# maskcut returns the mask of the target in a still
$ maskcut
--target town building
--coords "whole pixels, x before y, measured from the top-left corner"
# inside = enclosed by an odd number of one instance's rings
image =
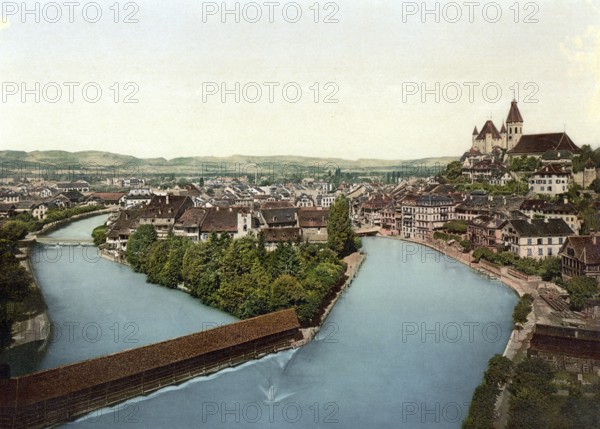
[[[512,219],[507,221],[502,230],[502,242],[506,249],[523,258],[527,257],[537,259],[541,259],[548,256],[558,256],[560,249],[568,237],[573,235],[574,233],[562,219]]]
[[[165,239],[177,220],[182,216],[185,210],[193,206],[192,200],[187,196],[167,195],[163,196],[154,196],[149,204],[145,206],[140,217],[140,225],[148,224],[153,226],[157,233],[158,239]]]
[[[502,229],[507,221],[490,215],[484,215],[475,218],[468,223],[467,228],[467,235],[474,248],[484,247],[495,252],[502,246]]]
[[[533,193],[552,196],[556,196],[568,192],[568,188],[571,182],[571,172],[564,170],[562,164],[547,164],[539,170],[533,173],[529,180],[529,188]]]
[[[594,232],[593,235],[568,237],[559,252],[561,259],[561,266],[563,278],[567,280],[574,277],[591,277],[600,283],[600,240]]]

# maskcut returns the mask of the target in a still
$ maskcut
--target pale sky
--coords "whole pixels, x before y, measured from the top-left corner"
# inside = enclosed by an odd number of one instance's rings
[[[303,16],[294,24],[295,6],[283,0],[274,10],[274,23],[269,23],[269,7],[261,0],[262,20],[252,24],[257,8],[240,1],[240,24],[233,15],[208,15],[203,18],[203,7],[210,11],[211,3],[194,0],[120,2],[119,22],[132,12],[137,23],[114,23],[114,0],[98,1],[103,15],[96,24],[85,21],[82,9],[86,1],[74,9],[74,23],[69,22],[69,8],[60,0],[62,18],[53,24],[58,9],[51,5],[41,10],[38,24],[34,13],[22,17],[21,3],[2,2],[4,17],[0,17],[0,149],[25,150],[100,150],[145,157],[256,155],[298,155],[344,158],[410,159],[439,156],[458,156],[469,148],[473,126],[480,128],[490,115],[499,128],[507,115],[515,81],[526,133],[567,131],[576,144],[599,146],[600,102],[600,0],[521,2],[517,18],[513,1],[497,1],[503,15],[493,24],[496,13],[493,2],[480,1],[470,23],[469,8],[460,1],[440,9],[439,23],[434,14],[422,16],[421,1],[376,0],[298,1]],[[220,94],[203,96],[209,82],[225,83],[229,89],[255,82],[262,88],[262,97],[256,104],[246,101],[257,94],[250,84],[238,104],[230,94],[223,104]],[[302,94],[297,104],[284,101],[281,88],[290,82],[302,88]],[[92,82],[103,90],[97,104],[83,99],[82,86]],[[424,85],[435,92],[436,81],[440,86],[440,100],[430,93],[423,103],[420,93],[412,96],[407,90]],[[121,102],[137,86],[136,103]],[[269,103],[269,88],[264,82],[275,82],[273,103]],[[322,102],[337,86],[336,103]],[[69,103],[69,86],[64,82],[75,82],[73,103]],[[40,103],[35,103],[35,83],[40,83]],[[89,6],[85,18],[93,21],[96,11]],[[119,82],[119,103],[114,103],[115,82]],[[22,102],[23,85],[33,91]],[[95,97],[94,85],[88,85],[88,97]],[[332,13],[337,23],[322,22]],[[294,86],[288,85],[288,96],[295,97]],[[53,104],[57,86],[63,93]],[[313,101],[317,81],[319,104]],[[496,100],[495,88],[501,88],[502,95]],[[472,103],[469,97],[469,85],[474,88]],[[456,87],[462,88],[462,97],[455,94]],[[233,10],[236,1],[225,2]],[[428,8],[433,10],[436,2],[428,2]],[[487,97],[481,89],[488,83]],[[315,9],[321,10],[315,24]],[[33,10],[35,2],[25,2]]]

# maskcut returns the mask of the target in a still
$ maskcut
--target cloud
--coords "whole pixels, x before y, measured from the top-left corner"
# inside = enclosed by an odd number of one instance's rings
[[[561,44],[561,50],[568,60],[571,66],[569,72],[571,76],[593,81],[594,90],[590,100],[590,116],[595,119],[600,119],[600,27],[589,27],[585,34],[570,38],[565,42]]]
[[[0,17],[0,31],[3,30],[4,30],[10,27],[10,20],[9,22],[8,18]]]

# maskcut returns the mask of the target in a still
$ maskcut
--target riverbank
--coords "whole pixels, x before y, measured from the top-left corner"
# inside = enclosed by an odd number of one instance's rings
[[[38,236],[43,236],[53,231],[69,224],[76,221],[95,216],[115,212],[116,209],[112,208],[103,208],[105,209],[94,210],[89,212],[78,214],[68,218],[63,219],[44,225],[41,230],[37,231],[33,233],[29,233],[25,240],[34,239]],[[90,236],[91,238],[91,231]]]
[[[325,308],[316,325],[317,326],[299,329],[302,334],[302,339],[296,341],[293,345],[294,348],[300,347],[312,341],[321,328],[324,322],[339,299],[347,288],[349,288],[366,257],[367,256],[359,252],[356,252],[343,259],[347,266],[344,276],[346,279],[344,283],[336,294],[331,300]]]
[[[12,326],[12,337],[13,341],[0,355],[5,356],[9,354],[19,354],[19,349],[33,350],[39,355],[45,352],[51,332],[51,321],[31,261],[31,252],[37,237],[42,236],[76,221],[95,216],[109,213],[113,210],[107,208],[79,214],[44,225],[41,230],[28,234],[26,238],[19,242],[19,250],[22,255],[19,259],[21,264],[29,274],[32,280],[31,287],[34,291],[32,301],[35,301],[35,308],[31,305],[26,305],[28,312],[24,315],[20,315]]]

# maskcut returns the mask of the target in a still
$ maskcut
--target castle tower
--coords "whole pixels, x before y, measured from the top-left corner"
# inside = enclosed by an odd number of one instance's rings
[[[508,148],[507,143],[507,130],[505,124],[503,123],[500,133],[502,142],[501,147],[502,149],[506,149]]]
[[[507,145],[507,149],[510,150],[516,146],[523,134],[523,119],[519,110],[517,106],[517,101],[513,99],[508,116],[506,122],[508,129]]]
[[[479,134],[476,125],[472,134],[472,147],[476,149],[475,142],[478,135]]]

